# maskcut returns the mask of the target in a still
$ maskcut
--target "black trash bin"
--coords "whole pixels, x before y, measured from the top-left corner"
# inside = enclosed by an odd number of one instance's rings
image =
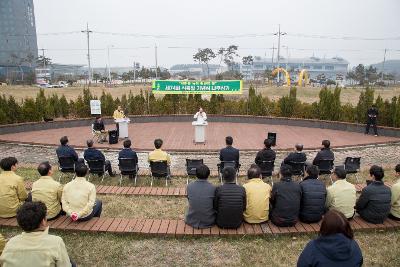
[[[118,134],[117,130],[112,130],[110,131],[109,132],[109,144],[117,144],[118,142]]]

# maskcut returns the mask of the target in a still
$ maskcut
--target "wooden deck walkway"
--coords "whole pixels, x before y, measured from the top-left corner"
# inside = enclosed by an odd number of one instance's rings
[[[315,233],[319,232],[320,227],[320,223],[307,224],[299,222],[294,227],[278,227],[270,222],[259,224],[250,224],[244,223],[237,229],[223,229],[216,226],[205,229],[197,229],[185,224],[184,220],[160,219],[140,219],[118,218],[105,218],[107,217],[94,218],[85,222],[74,222],[68,217],[62,216],[55,220],[47,222],[51,229],[70,231],[101,232],[114,233],[131,233],[144,235],[179,236],[221,236],[268,235],[299,234]],[[372,224],[365,221],[358,217],[353,218],[350,222],[354,231],[369,230],[400,229],[400,222],[388,219],[382,224]],[[17,222],[14,217],[10,219],[0,219],[0,226],[17,227]]]
[[[186,187],[144,187],[122,186],[96,185],[97,194],[104,194],[127,195],[136,195],[159,196],[165,196],[186,197],[187,195]],[[367,185],[363,184],[355,184],[357,192],[361,192],[361,190]],[[31,189],[32,183],[27,181],[26,186],[27,189]],[[392,183],[384,183],[391,188]]]

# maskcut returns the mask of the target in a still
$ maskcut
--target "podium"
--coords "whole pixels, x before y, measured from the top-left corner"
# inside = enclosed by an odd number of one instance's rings
[[[130,119],[128,118],[123,118],[119,119],[115,119],[115,123],[118,123],[119,127],[119,137],[122,138],[128,138],[128,125],[130,121]]]
[[[205,129],[208,124],[206,121],[201,122],[195,121],[193,121],[192,124],[194,126],[195,130],[195,137],[194,141],[196,144],[201,143],[205,143]]]

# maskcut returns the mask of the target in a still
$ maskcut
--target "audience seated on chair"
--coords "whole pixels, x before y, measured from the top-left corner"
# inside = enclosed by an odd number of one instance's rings
[[[307,158],[305,153],[303,151],[303,145],[301,144],[296,144],[295,147],[295,151],[290,153],[285,159],[284,158],[283,164],[289,164],[290,166],[290,163],[295,162],[299,163],[300,162],[306,162]]]
[[[214,208],[217,213],[216,224],[221,228],[232,228],[236,229],[242,224],[243,220],[243,213],[246,208],[246,192],[243,186],[237,185],[235,182],[236,174],[236,170],[232,167],[225,167],[222,172],[224,183],[223,185],[218,186],[215,192],[214,204]]]
[[[382,167],[374,165],[369,170],[371,180],[367,180],[367,186],[363,188],[360,196],[356,204],[356,211],[362,218],[368,222],[376,224],[381,223],[387,218],[390,212],[391,206],[391,189],[383,183],[384,173]]]
[[[300,209],[301,196],[302,194],[300,185],[292,180],[292,171],[291,166],[285,164],[281,166],[280,173],[281,178],[279,182],[274,183],[272,190],[271,197],[271,203],[272,209],[270,214],[270,218],[273,223],[278,226],[283,227],[288,227],[293,226],[297,223]]]
[[[354,185],[346,181],[346,172],[344,167],[340,166],[335,168],[331,176],[332,178],[333,184],[327,188],[326,208],[329,209],[333,208],[341,212],[345,215],[347,219],[353,218],[355,212],[354,208],[356,203],[356,189]]]
[[[111,162],[108,160],[106,160],[104,154],[99,150],[94,147],[94,143],[92,139],[88,139],[90,140],[87,140],[87,147],[88,147],[84,152],[84,158],[86,161],[95,160],[100,160],[104,161],[105,166],[105,170],[108,171],[109,175],[111,176],[115,176],[115,174],[112,169]]]
[[[85,176],[86,176],[88,172],[88,168],[83,164],[81,164],[76,167],[76,178],[64,186],[62,196],[62,208],[71,219],[75,221],[85,221],[89,220],[94,217],[100,217],[102,210],[102,202],[96,199],[96,189],[94,185],[86,180]]]
[[[104,122],[103,121],[101,117],[102,116],[97,116],[94,122],[93,123],[93,129],[94,135],[97,137],[97,141],[100,143],[106,142],[107,141],[107,137],[108,131],[105,130]]]
[[[161,148],[163,144],[163,140],[159,139],[155,139],[154,142],[155,150],[149,153],[148,160],[148,162],[155,161],[167,161],[167,164],[170,165],[171,163],[170,155],[166,152],[161,149]]]
[[[37,169],[41,177],[33,183],[31,192],[33,201],[41,201],[46,205],[47,209],[47,220],[51,220],[56,218],[59,216],[64,214],[61,207],[61,199],[63,187],[59,182],[55,181],[52,177],[53,172],[52,167],[48,162],[43,162],[39,164]]]
[[[265,139],[264,142],[264,148],[258,152],[255,159],[255,163],[259,165],[262,161],[275,161],[276,155],[275,151],[271,149],[272,145],[272,141],[269,139]]]
[[[322,147],[320,151],[319,151],[314,159],[312,164],[318,166],[321,160],[333,160],[335,159],[334,154],[331,150],[330,147],[330,141],[328,140],[323,140],[322,143]]]
[[[271,190],[271,186],[268,184],[263,182],[260,169],[257,165],[253,164],[248,170],[247,175],[249,181],[242,186],[245,188],[246,194],[246,208],[244,212],[244,220],[249,223],[260,223],[264,222],[268,220],[269,210],[269,206]]]
[[[363,265],[363,258],[361,250],[358,244],[354,239],[354,235],[349,222],[347,221],[345,216],[341,212],[334,210],[330,210],[325,215],[321,224],[319,235],[317,238],[308,243],[298,258],[297,267],[307,267],[311,266],[318,267],[341,267],[350,266],[359,267]]]
[[[74,149],[68,145],[69,141],[67,136],[64,136],[60,138],[60,146],[56,149],[56,153],[58,158],[63,157],[72,157],[75,163],[76,162],[83,162],[83,159],[79,159],[78,155]]]
[[[236,163],[236,167],[240,166],[239,165],[240,156],[239,155],[239,150],[233,147],[233,138],[230,136],[225,137],[226,147],[220,150],[220,155],[219,157],[220,161],[235,161]],[[221,170],[224,168],[224,167],[225,166],[221,165]]]
[[[300,184],[301,189],[302,193],[300,210],[299,217],[300,221],[307,223],[312,223],[319,222],[322,218],[323,213],[324,215],[326,198],[327,193],[325,184],[322,181],[318,180],[319,171],[318,167],[314,165],[311,165],[306,168],[306,176]]]
[[[3,171],[0,174],[0,218],[6,218],[15,217],[18,209],[24,202],[28,197],[25,186],[23,178],[15,174],[15,170],[17,169],[18,160],[14,157],[3,158],[0,162],[0,166]]]
[[[397,164],[395,168],[395,175],[398,180],[397,180],[395,184],[392,185],[391,190],[392,197],[391,198],[391,210],[389,216],[392,219],[400,221],[400,164]]]
[[[4,267],[19,266],[76,266],[70,261],[64,241],[58,236],[48,234],[49,229],[46,218],[46,205],[41,202],[25,202],[19,209],[17,213],[17,219],[18,225],[22,228],[23,232],[22,234],[15,236],[8,241],[0,258],[0,265]]]
[[[186,214],[185,223],[195,228],[207,228],[212,227],[215,223],[216,216],[216,212],[213,205],[215,195],[216,187],[207,181],[210,174],[209,168],[205,165],[202,165],[196,168],[196,174],[197,180],[190,183],[187,187],[188,209]]]
[[[5,246],[6,242],[6,241],[2,234],[0,234],[0,255],[1,255]]]
[[[130,159],[134,159],[137,165],[138,161],[137,153],[133,150],[131,148],[132,143],[130,139],[125,139],[123,143],[124,148],[119,152],[119,159],[123,158]]]

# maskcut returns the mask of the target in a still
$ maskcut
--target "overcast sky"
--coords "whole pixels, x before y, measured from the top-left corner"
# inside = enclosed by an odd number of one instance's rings
[[[281,37],[282,56],[303,57],[315,56],[328,58],[338,56],[345,58],[353,65],[359,63],[369,64],[382,61],[385,48],[389,49],[386,59],[400,59],[400,0],[309,0],[293,1],[283,0],[277,1],[261,0],[107,0],[34,0],[39,48],[49,49],[45,53],[57,63],[86,64],[86,36],[78,31],[85,30],[87,21],[91,30],[92,66],[103,67],[107,64],[107,46],[115,46],[110,49],[111,66],[131,66],[135,60],[146,66],[154,65],[155,59],[154,45],[158,45],[158,65],[166,67],[179,63],[193,63],[192,57],[198,48],[213,48],[226,47],[232,44],[238,45],[240,56],[250,55],[272,57],[272,46],[277,46],[277,37],[270,34],[278,31],[278,24],[281,24],[281,30],[289,35]],[[303,35],[327,37],[339,37],[339,39],[325,38],[307,38]],[[367,38],[392,38],[392,40],[359,40]],[[356,40],[344,40],[340,37],[361,37]],[[113,35],[105,33],[122,33],[127,35]]]

